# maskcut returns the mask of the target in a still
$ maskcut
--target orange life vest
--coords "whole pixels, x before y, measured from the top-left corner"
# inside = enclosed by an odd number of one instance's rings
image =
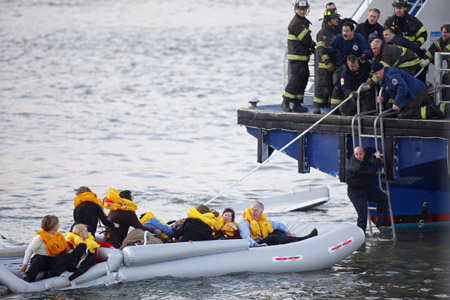
[[[44,242],[47,252],[49,256],[54,256],[59,254],[63,252],[68,246],[65,238],[63,235],[56,231],[51,236],[47,231],[43,230],[39,230],[41,231],[36,232],[36,234],[40,235],[40,240]]]
[[[244,210],[243,217],[250,225],[250,229],[251,237],[253,239],[262,238],[260,239],[267,237],[271,232],[272,234],[273,230],[271,224],[267,219],[267,218],[264,213],[261,214],[258,221],[256,220],[251,217],[250,208],[248,208]]]
[[[74,198],[74,207],[76,207],[85,202],[91,202],[97,204],[101,207],[104,214],[106,215],[102,201],[99,199],[98,199],[96,194],[90,192],[86,192],[80,194]]]

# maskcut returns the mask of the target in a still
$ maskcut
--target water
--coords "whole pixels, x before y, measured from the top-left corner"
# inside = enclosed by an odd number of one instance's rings
[[[236,124],[236,109],[248,105],[247,101],[257,98],[263,105],[279,102],[283,88],[282,65],[287,26],[294,13],[290,1],[199,1],[113,0],[109,1],[65,0],[5,0],[0,3],[0,138],[0,232],[8,238],[6,243],[11,246],[27,244],[38,229],[43,215],[54,212],[60,219],[62,232],[72,224],[73,188],[86,184],[102,198],[110,187],[134,190],[139,214],[151,209],[160,219],[168,220],[184,216],[189,207],[209,200],[256,166],[256,141]],[[287,274],[237,274],[215,278],[182,279],[162,278],[98,288],[64,292],[26,294],[32,299],[123,299],[328,299],[335,298],[358,299],[404,299],[449,298],[449,251],[447,235],[441,233],[401,235],[394,246],[387,236],[370,237],[364,246],[350,257],[329,269],[318,272]],[[332,194],[330,202],[312,211],[272,216],[280,221],[333,222],[356,223],[356,214],[345,193],[345,186],[336,179],[320,173],[297,174],[295,161],[281,155],[217,199],[214,204],[241,202],[246,199],[259,199],[289,192],[298,187],[327,185]],[[319,19],[325,3],[313,2],[309,18],[314,23],[312,28],[314,37],[320,26]],[[350,0],[335,1],[341,14],[350,16],[356,5]],[[0,298],[21,299],[23,295],[9,294],[0,286]]]

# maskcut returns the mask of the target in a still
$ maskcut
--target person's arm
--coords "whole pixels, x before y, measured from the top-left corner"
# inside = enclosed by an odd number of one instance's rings
[[[156,233],[155,229],[144,226],[139,220],[136,214],[135,213],[130,211],[128,223],[128,225],[132,226],[133,228],[137,228],[142,229],[146,231],[148,231],[152,233]]]
[[[362,34],[355,33],[355,36],[361,49],[362,55],[360,56],[364,56],[367,58],[371,58],[372,56],[372,52],[370,47],[367,41]]]
[[[271,223],[273,231],[274,230],[280,230],[286,233],[290,231],[289,230],[287,226],[285,224],[271,220],[268,219],[269,222]]]
[[[28,246],[25,252],[24,258],[23,260],[23,264],[18,271],[19,272],[25,272],[28,264],[30,260],[32,255],[42,246],[43,246],[43,242],[41,241],[40,240],[39,236],[36,235]]]
[[[99,205],[96,205],[96,209],[98,218],[99,218],[103,225],[108,226],[106,227],[111,227],[111,228],[115,227],[115,223],[111,222],[105,215],[102,209]]]
[[[253,247],[255,245],[256,241],[251,238],[250,230],[250,226],[248,222],[244,220],[242,220],[239,224],[238,228],[239,228],[240,235],[242,239],[246,239],[249,241],[250,245],[250,247]]]

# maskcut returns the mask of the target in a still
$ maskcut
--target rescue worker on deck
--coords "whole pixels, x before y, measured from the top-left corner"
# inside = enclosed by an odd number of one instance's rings
[[[383,92],[381,97],[377,97],[377,102],[380,103],[393,99],[392,109],[399,111],[398,117],[406,119],[426,119],[443,118],[444,116],[442,112],[437,108],[428,94],[425,84],[413,76],[396,68],[390,67],[385,67],[379,62],[374,60],[371,67],[372,73],[376,76],[380,88],[383,88]]]
[[[281,106],[284,112],[304,112],[308,110],[300,104],[303,104],[304,93],[308,80],[310,74],[308,64],[310,58],[310,54],[314,51],[315,44],[311,37],[311,32],[309,28],[310,23],[308,19],[305,17],[309,10],[309,4],[307,0],[297,0],[295,3],[295,14],[288,27],[287,57],[290,65],[290,77],[283,94],[283,100]],[[290,102],[294,103],[292,109],[290,107]]]
[[[342,63],[344,63],[347,56],[352,54],[358,57],[362,57],[362,60],[370,58],[372,55],[369,44],[361,34],[354,32],[354,25],[350,22],[344,22],[342,29],[342,34],[336,35],[333,39],[331,48],[326,50],[330,54],[336,54],[336,60],[338,69],[335,70],[333,74],[333,89],[330,109],[334,108],[342,102],[344,96],[341,89],[340,80],[343,70]]]
[[[375,109],[375,92],[372,88],[376,84],[370,79],[371,75],[371,64],[368,59],[361,62],[353,55],[348,55],[345,64],[341,79],[341,87],[345,97],[353,96],[352,100],[343,105],[340,109],[342,115],[354,115],[357,111],[357,91],[361,84],[368,82],[372,82],[361,87],[360,92],[360,98],[361,112],[366,112]]]
[[[392,44],[407,48],[415,53],[420,57],[422,57],[424,52],[416,43],[411,42],[402,36],[395,33],[395,31],[391,28],[385,28],[383,31],[383,38],[382,38],[386,44]]]
[[[441,38],[433,42],[433,43],[426,52],[423,59],[419,63],[421,67],[427,67],[430,63],[434,63],[434,56],[436,52],[450,52],[450,24],[446,24],[441,27]],[[450,102],[450,88],[444,88],[442,92],[442,99]],[[450,85],[450,71],[444,72],[443,81],[443,85]],[[443,56],[443,60],[447,61],[447,68],[450,68],[450,56]],[[450,112],[444,112],[444,105],[441,105],[440,110],[447,114],[450,114]]]
[[[410,41],[416,43],[420,47],[424,44],[427,39],[427,32],[421,21],[414,16],[407,13],[408,0],[394,0],[392,4],[395,14],[387,18],[384,24],[384,28],[392,28],[396,33],[401,35]]]
[[[381,39],[376,39],[371,42],[371,48],[374,55],[374,59],[382,63],[386,67],[395,67],[413,76],[415,75],[419,67],[419,57],[412,51],[406,48],[396,45],[387,44],[383,43]]]
[[[332,75],[335,70],[336,64],[335,56],[332,54],[328,54],[325,49],[331,47],[333,37],[341,33],[338,29],[339,17],[340,15],[334,9],[327,9],[324,13],[324,24],[318,33],[316,38],[317,40],[316,56],[318,61],[317,80],[315,82],[315,87],[313,105],[313,114],[320,114],[320,107],[328,107],[333,88]]]
[[[376,8],[371,8],[369,11],[367,20],[365,22],[358,24],[355,30],[355,32],[362,34],[366,39],[367,41],[368,39],[370,34],[375,34],[377,38],[382,38],[383,27],[378,22],[380,15],[380,10]]]

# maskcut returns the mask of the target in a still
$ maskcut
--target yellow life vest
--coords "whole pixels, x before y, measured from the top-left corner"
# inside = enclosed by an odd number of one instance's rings
[[[99,205],[104,213],[106,216],[106,214],[104,211],[104,207],[102,201],[99,199],[98,199],[96,194],[90,192],[86,192],[80,194],[74,198],[74,207],[76,207],[81,204],[85,202],[91,202]]]
[[[222,215],[218,217],[217,220],[221,227],[220,228],[225,234],[231,237],[235,236],[234,235],[235,230],[232,228],[227,225],[231,223],[233,224],[237,227],[238,227],[238,223],[234,221],[226,224],[224,224],[224,220]]]
[[[90,232],[88,238],[84,240],[79,236],[71,232],[68,232],[64,234],[68,242],[69,242],[73,245],[73,249],[81,243],[85,243],[90,253],[94,253],[96,248],[100,247],[101,246],[97,243],[96,243],[95,239]]]
[[[49,256],[54,256],[59,254],[63,252],[68,246],[66,240],[62,234],[56,231],[51,236],[47,231],[43,230],[39,230],[41,231],[36,232],[36,234],[40,235],[40,240],[44,242],[47,252]]]
[[[267,218],[264,213],[261,214],[258,221],[257,221],[251,217],[250,208],[248,208],[244,210],[243,217],[250,225],[250,229],[251,237],[252,239],[263,238],[267,237],[269,234],[273,232],[273,230],[271,224],[267,219]]]
[[[135,203],[127,199],[121,198],[119,195],[119,191],[111,187],[108,191],[107,195],[105,196],[104,203],[105,201],[104,207],[111,210],[122,210],[131,211],[135,212],[137,209],[137,207]]]
[[[187,212],[187,214],[188,218],[192,218],[200,220],[209,226],[213,231],[220,229],[220,224],[216,219],[213,213],[207,213],[201,214],[203,213],[198,212],[198,210],[194,208],[190,208],[189,212]]]
[[[149,220],[153,218],[154,218],[164,225],[169,225],[163,222],[161,222],[151,213],[153,212],[147,212],[140,220],[140,221],[143,225]],[[160,238],[164,240],[167,240],[169,238],[167,234],[161,232]]]

